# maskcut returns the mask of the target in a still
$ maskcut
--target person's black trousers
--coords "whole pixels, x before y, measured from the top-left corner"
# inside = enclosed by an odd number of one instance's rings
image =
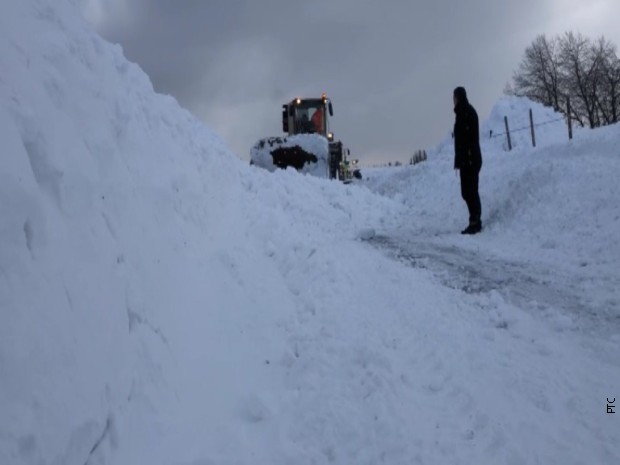
[[[479,180],[479,174],[480,168],[473,166],[469,166],[460,169],[461,191],[462,197],[466,202],[469,212],[469,219],[470,225],[477,224],[481,224],[481,204],[478,190]]]

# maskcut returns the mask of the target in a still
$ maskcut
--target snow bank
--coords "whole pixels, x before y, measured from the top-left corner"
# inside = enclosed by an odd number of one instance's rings
[[[511,138],[512,150],[516,151],[531,150],[532,144],[529,110],[532,110],[535,133],[536,147],[542,147],[568,141],[568,128],[566,118],[560,113],[556,112],[551,108],[523,97],[504,96],[494,105],[488,118],[480,124],[481,143],[486,151],[509,151],[505,126],[504,117],[508,117]],[[574,138],[580,138],[582,128],[573,124]]]
[[[155,94],[147,76],[123,57],[120,47],[108,44],[91,31],[70,1],[18,0],[4,3],[0,23],[0,138],[3,147],[0,159],[0,306],[0,464],[41,463],[179,463],[200,458],[195,448],[229,457],[256,453],[240,436],[240,424],[254,425],[261,414],[261,395],[276,393],[281,374],[272,374],[264,362],[287,354],[285,331],[277,329],[300,304],[282,275],[295,268],[298,257],[309,257],[320,247],[354,240],[363,225],[376,222],[399,207],[365,193],[354,193],[336,183],[318,184],[294,173],[260,174],[237,159],[217,136],[177,105],[172,98]],[[368,204],[383,206],[367,210],[356,204],[360,194]],[[326,291],[330,296],[332,273],[324,273]],[[248,433],[257,443],[265,440]]]

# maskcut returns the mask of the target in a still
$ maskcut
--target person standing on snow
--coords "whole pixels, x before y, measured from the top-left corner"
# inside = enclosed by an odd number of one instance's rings
[[[481,204],[478,190],[479,182],[479,174],[482,164],[482,157],[479,142],[479,126],[477,112],[468,100],[466,90],[462,87],[457,87],[453,92],[454,111],[456,115],[454,129],[454,143],[455,151],[454,168],[460,172],[461,192],[463,198],[467,205],[469,212],[469,225],[460,233],[465,234],[475,234],[480,232],[482,228],[481,217]]]

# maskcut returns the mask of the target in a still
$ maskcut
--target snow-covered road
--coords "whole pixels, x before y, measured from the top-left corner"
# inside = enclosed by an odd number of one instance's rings
[[[375,235],[367,241],[378,247],[394,258],[414,267],[430,270],[445,286],[469,293],[486,293],[497,290],[509,303],[530,312],[533,316],[550,321],[555,326],[592,335],[609,337],[620,334],[620,300],[618,296],[620,281],[617,276],[591,276],[586,267],[567,270],[538,262],[510,260],[484,252],[473,252],[453,244],[450,240],[426,239],[400,232],[393,235]]]

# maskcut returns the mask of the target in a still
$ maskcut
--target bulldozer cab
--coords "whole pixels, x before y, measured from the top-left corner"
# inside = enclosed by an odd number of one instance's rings
[[[282,128],[286,136],[270,137],[261,139],[251,148],[251,163],[272,171],[278,168],[285,168],[292,167],[298,170],[304,170],[317,176],[349,182],[355,177],[361,177],[359,171],[349,159],[349,150],[344,147],[341,141],[334,140],[334,136],[330,129],[330,117],[334,115],[331,101],[324,92],[320,98],[296,98],[282,105]],[[316,136],[295,136],[315,133]]]
[[[323,94],[322,98],[315,98],[307,99],[297,98],[288,103],[283,105],[282,117],[283,127],[283,131],[289,135],[317,133],[331,140],[329,131],[328,116],[333,116],[333,108],[330,100]]]

